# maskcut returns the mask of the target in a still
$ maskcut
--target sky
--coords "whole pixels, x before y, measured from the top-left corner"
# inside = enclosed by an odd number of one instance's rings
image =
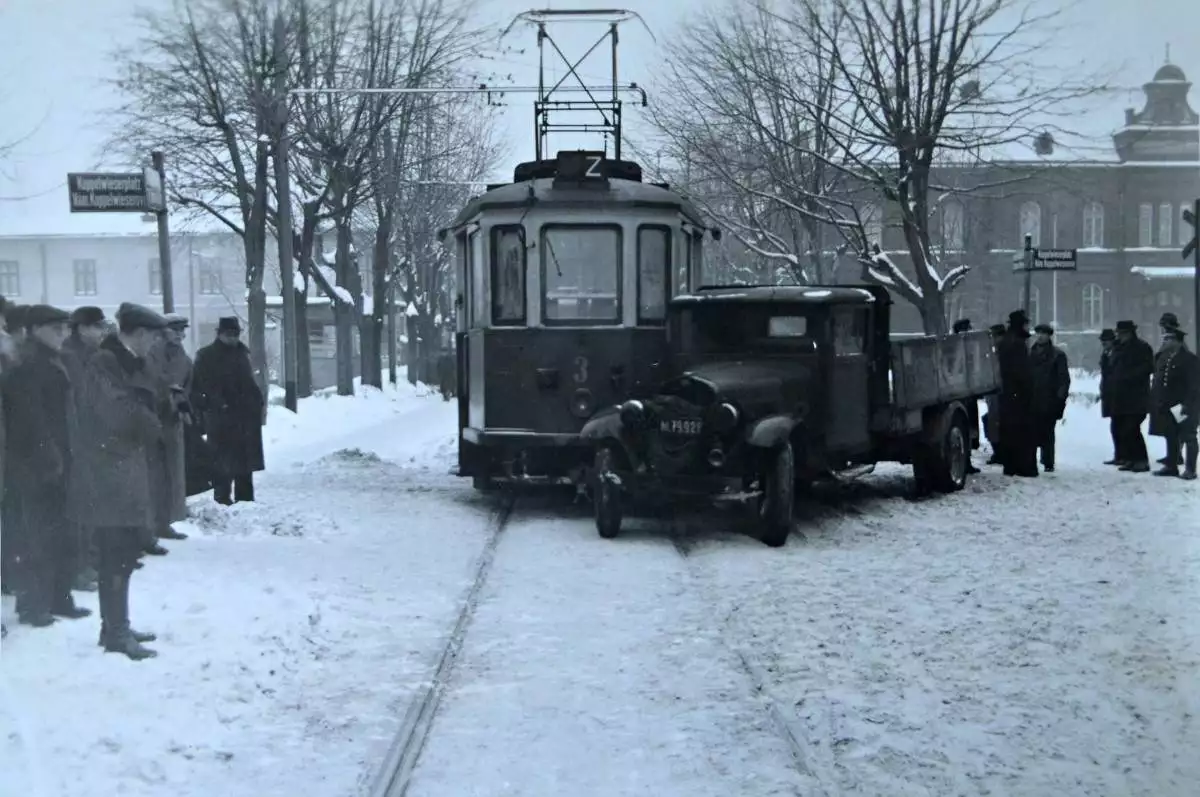
[[[149,232],[154,228],[137,214],[70,214],[67,209],[66,172],[104,169],[136,171],[138,164],[102,163],[99,150],[112,129],[111,116],[104,113],[120,100],[105,83],[112,75],[111,50],[130,41],[135,8],[166,6],[173,0],[0,0],[0,142],[22,140],[15,154],[0,166],[0,235],[56,233]],[[1163,62],[1169,44],[1173,61],[1200,84],[1200,27],[1187,21],[1196,18],[1195,0],[1080,0],[1065,6],[1051,58],[1064,69],[1112,70],[1129,89],[1114,93],[1096,124],[1098,136],[1121,124],[1126,106],[1142,107],[1140,87]],[[639,12],[654,36],[634,21],[622,26],[620,80],[649,86],[653,104],[655,92],[670,91],[661,81],[664,44],[674,36],[674,28],[703,4],[681,0],[624,0],[618,6]],[[537,78],[536,42],[532,27],[520,26],[498,43],[486,65],[518,85],[534,85]],[[501,129],[508,143],[510,160],[497,168],[494,180],[510,179],[513,163],[533,158],[532,94],[513,94],[502,111]],[[494,21],[497,32],[518,13],[533,8],[584,8],[615,5],[609,0],[482,0],[481,20]],[[574,24],[550,31],[567,55],[581,55],[604,30],[595,26]],[[596,53],[579,68],[589,80],[607,79],[607,54]],[[576,139],[551,141],[550,151],[601,143]],[[1058,0],[1033,0],[1036,12],[1060,7]],[[638,108],[627,110],[632,135],[639,135]],[[1200,87],[1192,88],[1191,106],[1200,107]]]

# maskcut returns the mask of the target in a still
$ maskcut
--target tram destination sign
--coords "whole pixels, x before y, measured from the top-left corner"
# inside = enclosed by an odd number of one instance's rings
[[[1077,249],[1069,249],[1035,248],[1029,251],[1030,257],[1030,264],[1026,268],[1026,251],[1018,251],[1013,258],[1013,271],[1018,272],[1028,270],[1037,271],[1077,270]]]
[[[129,212],[144,213],[148,210],[146,177],[143,172],[129,173],[68,173],[70,212]]]

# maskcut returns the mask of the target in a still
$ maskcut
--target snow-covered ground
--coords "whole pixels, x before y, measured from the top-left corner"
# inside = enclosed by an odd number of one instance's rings
[[[550,498],[522,498],[507,530],[411,785],[413,797],[596,795],[965,795],[1190,797],[1197,793],[1200,648],[1200,495],[1194,483],[1117,472],[1099,464],[1111,454],[1106,424],[1095,405],[1095,379],[1076,372],[1066,423],[1059,427],[1059,470],[1034,480],[1008,479],[989,466],[962,494],[909,503],[907,470],[890,467],[804,505],[800,536],[778,551],[736,534],[730,515],[689,519],[690,557],[680,557],[661,523],[637,519],[617,541],[599,540],[585,509]],[[429,677],[487,536],[487,504],[451,475],[455,405],[405,387],[360,398],[314,397],[295,418],[273,409],[259,503],[225,508],[200,499],[187,539],[134,576],[136,625],[160,632],[159,659],[138,663],[98,652],[95,620],[11,632],[0,661],[0,793],[41,797],[105,794],[185,797],[359,794],[382,759],[411,697]],[[803,750],[799,767],[768,709],[788,723]],[[765,683],[760,695],[740,653]]]

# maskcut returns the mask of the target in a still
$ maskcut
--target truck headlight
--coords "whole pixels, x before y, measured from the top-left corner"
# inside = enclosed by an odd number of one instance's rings
[[[723,434],[732,431],[738,424],[740,416],[736,407],[728,402],[723,402],[716,407],[712,413],[711,422],[715,430]]]
[[[645,422],[647,415],[644,403],[635,399],[630,399],[619,406],[619,415],[622,425],[628,428],[640,428]]]

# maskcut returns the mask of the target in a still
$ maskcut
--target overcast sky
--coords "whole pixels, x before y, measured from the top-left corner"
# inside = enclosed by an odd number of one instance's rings
[[[98,151],[109,132],[103,112],[117,101],[102,82],[112,72],[107,53],[128,38],[134,8],[168,3],[172,0],[0,0],[0,143],[32,134],[0,169],[0,234],[151,231],[135,214],[70,214],[67,210],[65,173],[104,167],[124,170],[132,164],[99,163]],[[1132,89],[1112,98],[1098,134],[1120,125],[1126,105],[1142,106],[1140,87],[1164,61],[1165,47],[1170,44],[1172,59],[1194,80],[1200,79],[1200,30],[1197,0],[1080,0],[1064,12],[1066,25],[1053,55],[1063,64],[1094,70],[1115,68]],[[682,0],[626,0],[616,5],[640,12],[658,39],[659,45],[635,22],[622,27],[621,79],[654,86],[663,42],[671,38],[674,26],[699,4]],[[536,46],[532,29],[520,28],[504,43],[525,53],[500,53],[492,66],[523,86],[536,82]],[[528,160],[533,154],[531,95],[511,95],[504,113],[504,126],[514,160]],[[583,8],[615,4],[582,0],[484,0],[485,14],[500,26],[518,12],[533,8]],[[603,30],[594,26],[572,25],[555,36],[568,54],[581,54]],[[608,62],[598,53],[580,69],[591,78],[606,78]],[[494,177],[511,179],[511,163],[506,163]],[[1057,0],[1036,0],[1036,9],[1053,8]],[[1200,90],[1191,90],[1192,107],[1200,106]],[[626,115],[636,120],[635,108]]]

